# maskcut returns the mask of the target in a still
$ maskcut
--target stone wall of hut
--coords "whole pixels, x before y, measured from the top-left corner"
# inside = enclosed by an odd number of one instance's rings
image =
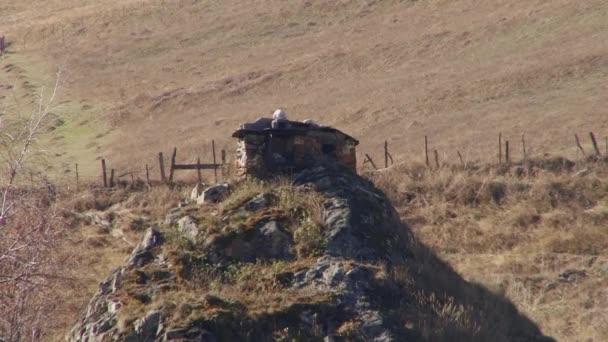
[[[250,175],[256,177],[264,177],[266,170],[264,160],[264,152],[266,147],[265,140],[265,136],[261,135],[248,135],[239,140],[237,148],[237,157],[236,162],[237,174],[240,176]]]
[[[289,158],[289,164],[285,169],[297,170],[312,166],[319,162],[336,161],[341,162],[356,171],[356,144],[342,134],[333,132],[311,131],[305,134],[301,134],[280,138],[285,139],[292,149]],[[267,136],[251,134],[245,136],[239,140],[237,152],[237,169],[240,176],[249,175],[262,178],[270,176],[269,172],[273,172],[278,169],[278,164],[266,165],[272,162],[273,151],[268,151]],[[327,146],[331,146],[331,151],[326,151]]]

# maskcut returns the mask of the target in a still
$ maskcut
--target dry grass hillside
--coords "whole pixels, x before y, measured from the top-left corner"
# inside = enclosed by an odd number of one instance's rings
[[[416,235],[469,280],[481,283],[517,303],[518,308],[539,324],[544,332],[560,341],[604,341],[608,339],[608,259],[605,252],[608,248],[608,188],[606,162],[572,165],[560,159],[532,160],[513,167],[470,167],[466,171],[454,166],[432,171],[417,164],[397,165],[390,169],[370,174],[371,178],[386,191],[405,221],[410,222]]]
[[[0,29],[8,35],[11,53],[1,60],[3,65],[11,64],[28,73],[16,86],[28,86],[26,77],[47,79],[58,62],[70,71],[61,108],[70,116],[62,132],[67,142],[61,149],[70,163],[78,159],[92,176],[96,170],[94,159],[104,155],[123,167],[129,159],[140,167],[144,161],[152,162],[156,152],[178,146],[191,157],[204,153],[211,137],[230,150],[229,134],[239,122],[267,114],[281,105],[296,118],[310,118],[340,127],[362,140],[361,152],[377,152],[385,138],[390,141],[397,158],[420,153],[422,137],[429,134],[433,146],[451,158],[458,148],[468,159],[488,159],[494,155],[494,141],[499,130],[509,139],[517,139],[523,131],[528,134],[532,151],[574,155],[572,133],[594,129],[604,136],[608,123],[605,92],[608,69],[608,5],[604,0],[570,1],[459,0],[455,1],[244,1],[162,1],[158,0],[48,1],[41,6],[30,0],[4,2],[0,7],[3,17]],[[2,83],[11,83],[17,76],[3,71]]]
[[[281,106],[293,117],[331,124],[360,139],[360,157],[366,152],[379,159],[382,142],[388,139],[395,161],[421,160],[423,137],[427,134],[443,160],[457,161],[457,149],[467,161],[494,161],[497,133],[512,141],[526,133],[530,155],[561,155],[578,161],[572,133],[594,131],[602,138],[608,134],[608,2],[601,0],[416,0],[330,0],[326,1],[234,0],[213,1],[205,0],[5,0],[0,2],[0,34],[6,34],[9,45],[6,55],[0,57],[0,120],[22,118],[35,103],[41,86],[51,85],[59,64],[67,78],[56,101],[48,137],[38,142],[46,157],[44,166],[52,175],[72,180],[73,163],[80,164],[81,182],[98,181],[98,158],[108,158],[113,168],[141,170],[144,163],[156,164],[156,153],[178,146],[182,160],[209,156],[209,141],[214,138],[220,148],[234,149],[229,135],[240,122],[268,114]],[[478,166],[465,171],[445,167],[433,172],[409,162],[369,176],[386,191],[419,238],[453,266],[460,274],[508,297],[547,334],[561,341],[608,341],[608,280],[605,251],[608,246],[608,191],[605,164],[579,164],[575,170],[592,169],[581,176],[542,164],[532,173]],[[77,225],[63,244],[73,266],[75,288],[57,295],[66,297],[57,308],[56,320],[49,323],[53,340],[60,340],[108,270],[121,263],[141,234],[141,224],[131,214],[153,221],[162,220],[166,209],[177,203],[180,194],[156,187],[152,192],[68,193],[67,198],[83,207],[71,211],[106,210],[115,205],[128,211],[109,220],[113,227],[127,234],[114,236],[102,223],[89,220],[85,226]]]

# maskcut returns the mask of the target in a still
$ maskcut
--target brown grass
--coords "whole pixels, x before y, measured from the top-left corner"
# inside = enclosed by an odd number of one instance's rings
[[[593,172],[583,176],[573,176],[575,172],[563,172],[550,169],[536,170],[536,176],[517,176],[501,168],[487,167],[465,170],[447,167],[437,171],[430,171],[415,165],[407,166],[403,165],[369,175],[390,197],[405,221],[409,221],[416,236],[467,278],[481,283],[497,292],[505,295],[540,326],[543,332],[559,340],[576,341],[600,341],[608,338],[608,330],[604,329],[605,315],[597,313],[604,300],[601,292],[608,284],[608,279],[602,270],[608,262],[603,253],[608,247],[608,236],[604,230],[608,223],[605,208],[608,198],[607,167],[605,163],[577,165],[578,169],[590,168]],[[565,280],[559,275],[570,270],[579,270],[588,275],[571,281]],[[456,315],[463,313],[459,307],[438,308],[447,314]]]

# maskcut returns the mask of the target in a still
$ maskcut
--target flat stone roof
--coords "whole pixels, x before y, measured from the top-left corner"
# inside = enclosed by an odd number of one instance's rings
[[[281,128],[272,128],[272,123],[273,119],[269,118],[260,118],[253,122],[242,124],[240,128],[233,133],[231,137],[241,138],[247,135],[280,135],[284,136],[293,135],[304,135],[308,132],[313,131],[333,133],[338,133],[343,135],[350,140],[356,145],[358,145],[359,141],[351,136],[339,130],[332,127],[295,121],[284,120],[280,122],[288,127]]]

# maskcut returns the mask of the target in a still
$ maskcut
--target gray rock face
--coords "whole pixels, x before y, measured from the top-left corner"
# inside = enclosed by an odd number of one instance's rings
[[[189,216],[185,216],[178,221],[178,229],[180,233],[190,240],[193,241],[195,240],[198,234],[198,228],[196,224],[193,219]]]
[[[158,311],[151,311],[145,316],[134,322],[134,330],[138,337],[144,340],[148,339],[152,339],[156,336],[159,329],[161,318],[161,313]]]
[[[197,199],[197,204],[201,205],[207,203],[215,203],[219,201],[228,193],[229,189],[229,185],[226,183],[221,183],[223,184],[218,184],[210,187],[204,190],[201,195]]]
[[[149,262],[153,259],[153,256],[151,252],[150,253],[151,249],[163,243],[163,238],[159,231],[155,228],[149,228],[146,232],[142,240],[134,250],[128,260],[126,265],[142,266]]]
[[[68,341],[156,341],[164,333],[162,325],[162,317],[160,311],[151,311],[134,322],[132,333],[125,335],[119,331],[117,316],[123,304],[116,295],[121,289],[124,274],[130,269],[141,267],[155,260],[157,270],[150,275],[156,279],[156,283],[146,287],[141,291],[134,293],[134,298],[144,301],[149,300],[157,291],[166,291],[170,286],[175,276],[159,261],[154,259],[151,254],[151,250],[164,242],[162,234],[155,228],[150,228],[145,234],[141,241],[126,262],[125,266],[115,269],[100,284],[97,292],[90,302],[81,318],[68,334]],[[135,281],[140,284],[147,284],[149,278],[142,272],[138,270],[140,277]]]
[[[231,261],[248,262],[254,262],[257,260],[290,259],[293,257],[291,250],[292,243],[290,235],[281,228],[280,224],[276,221],[270,221],[260,222],[255,228],[249,231],[238,232],[227,237],[215,238],[209,239],[206,243],[205,251],[209,256],[210,260],[217,265],[224,265]]]
[[[256,237],[259,247],[265,251],[262,254],[266,255],[270,259],[282,259],[289,258],[291,255],[289,250],[291,245],[291,238],[287,233],[280,229],[278,222],[274,221],[270,221],[262,225],[256,226]]]
[[[310,288],[320,292],[329,291],[334,292],[333,301],[338,305],[342,305],[353,309],[360,321],[360,330],[368,341],[386,342],[395,341],[390,325],[386,324],[380,312],[374,306],[368,295],[369,291],[373,290],[374,276],[373,272],[361,266],[355,266],[349,269],[342,260],[330,256],[326,256],[317,260],[314,265],[295,274],[293,284],[297,288]],[[332,335],[325,337],[332,339]]]
[[[318,167],[305,170],[296,176],[294,180],[295,185],[311,186],[316,190],[324,194],[326,198],[323,217],[327,244],[326,255],[349,258],[356,260],[382,260],[395,262],[411,256],[409,249],[413,242],[413,238],[408,229],[397,229],[403,226],[396,211],[385,196],[368,181],[359,177],[354,177],[349,170],[329,172],[325,167]]]

